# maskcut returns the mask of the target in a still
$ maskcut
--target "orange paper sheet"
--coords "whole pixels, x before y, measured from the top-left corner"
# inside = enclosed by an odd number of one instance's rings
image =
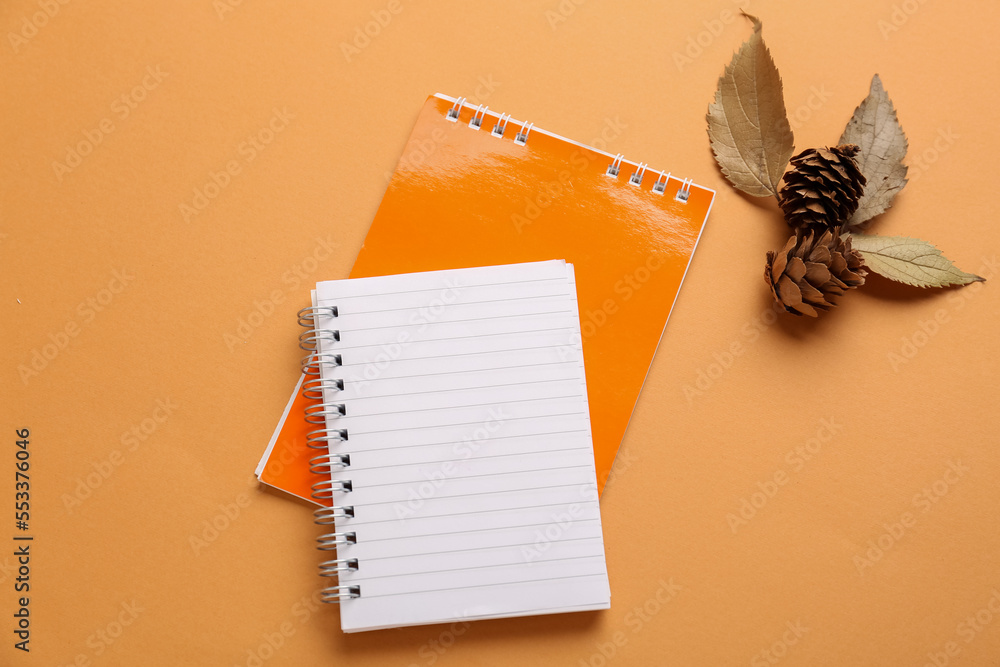
[[[517,138],[527,127],[521,122],[463,105],[455,122],[447,118],[456,101],[441,94],[429,98],[423,107],[351,273],[350,278],[565,258],[575,266],[599,490],[603,491],[650,364],[713,201],[713,191],[623,160],[616,177],[607,174],[616,157],[533,127],[522,144]],[[309,472],[308,459],[317,453],[305,446],[306,434],[317,426],[304,422],[303,411],[310,402],[294,392],[258,470],[260,481],[308,500],[315,477]],[[474,116],[483,120],[478,131],[469,125]]]

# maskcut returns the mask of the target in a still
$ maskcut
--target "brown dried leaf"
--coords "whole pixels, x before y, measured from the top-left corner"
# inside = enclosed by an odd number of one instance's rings
[[[781,80],[777,69],[761,37],[761,22],[756,17],[743,13],[753,24],[753,33],[737,52],[719,80],[714,102],[709,107],[707,117],[709,134],[713,153],[723,173],[737,189],[754,196],[776,195],[781,177],[793,152],[793,135],[788,122],[784,105]]]
[[[847,223],[847,227],[855,227],[882,213],[890,207],[895,196],[906,184],[907,167],[902,162],[907,150],[907,139],[898,121],[894,107],[883,86],[877,73],[872,80],[868,97],[858,106],[840,139],[840,144],[856,144],[861,148],[855,159],[861,171],[868,180],[857,210]]]
[[[951,285],[963,285],[978,281],[985,281],[983,277],[961,271],[934,246],[919,239],[904,237],[886,237],[874,235],[850,234],[852,248],[861,253],[864,258],[865,264],[870,270],[892,280],[920,287],[943,287]]]

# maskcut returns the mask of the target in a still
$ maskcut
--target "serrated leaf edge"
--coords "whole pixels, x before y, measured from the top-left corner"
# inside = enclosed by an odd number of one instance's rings
[[[746,165],[751,164],[743,158],[743,153],[735,143],[730,144],[721,140],[717,141],[712,132],[712,109],[717,108],[722,111],[721,115],[725,118],[724,108],[721,101],[722,83],[730,73],[740,53],[756,35],[759,39],[766,58],[773,66],[778,78],[778,89],[782,99],[782,108],[792,141],[792,145],[789,151],[789,158],[794,152],[794,133],[787,118],[787,110],[784,105],[783,80],[769,49],[763,41],[762,32],[762,24],[759,18],[741,9],[740,14],[752,22],[752,33],[734,53],[729,63],[725,66],[723,75],[718,78],[715,93],[706,118],[708,122],[708,130],[713,157],[724,175],[733,187],[751,196],[764,197],[771,195],[777,197],[782,174],[787,170],[789,159],[787,158],[779,173],[777,183],[764,182],[754,171],[750,170],[750,175],[760,186],[761,192],[748,191],[735,183],[730,176],[732,172],[720,159],[720,153],[716,149],[716,143],[724,145],[736,151]],[[762,171],[767,172],[766,168]]]
[[[986,282],[985,278],[961,270],[934,245],[921,239],[913,237],[888,237],[876,235],[847,234],[852,240],[852,249],[857,250],[864,257],[866,266],[874,272],[888,279],[905,284],[924,288],[931,287],[943,287],[969,284],[973,282]],[[912,279],[902,280],[885,270],[884,266],[891,266],[890,262],[896,263],[917,268],[921,266],[913,261],[903,260],[897,257],[886,256],[883,251],[893,245],[886,246],[877,251],[865,250],[856,246],[856,239],[859,237],[901,241],[897,245],[906,245],[905,241],[915,241],[927,245],[929,251],[914,258],[915,260],[924,257],[941,257],[951,265],[950,270],[941,272],[955,275],[961,278],[969,278],[963,282],[959,280],[948,281],[944,286],[923,280],[902,268],[896,272]]]
[[[903,141],[903,155],[904,159],[909,147],[909,141],[898,119],[898,115],[895,106],[884,85],[878,73],[875,73],[871,79],[868,95],[857,105],[840,137],[839,143],[843,144],[849,129],[862,115],[862,108],[872,97],[877,85],[878,90],[884,95],[892,119],[899,131]],[[883,210],[863,218],[859,214],[865,207],[860,205],[858,211],[846,223],[849,228],[857,228],[867,223],[871,220],[883,214],[893,206],[896,197],[905,187],[909,181],[907,175],[909,168],[901,159],[899,164],[902,168],[902,182],[890,197]],[[859,203],[863,203],[864,195]],[[869,178],[869,173],[864,175]]]

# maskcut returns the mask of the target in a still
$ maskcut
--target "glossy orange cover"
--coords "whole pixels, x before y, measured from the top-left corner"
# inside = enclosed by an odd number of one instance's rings
[[[616,177],[607,175],[615,157],[501,115],[465,104],[454,121],[447,118],[455,100],[439,95],[430,97],[423,107],[351,273],[350,278],[565,258],[575,266],[599,490],[603,490],[660,338],[715,196],[713,191],[624,160]],[[259,474],[261,481],[307,499],[313,480],[306,462],[314,452],[305,447],[305,433],[315,427],[303,422],[306,400],[296,395],[282,419]],[[478,130],[469,125],[474,116],[483,120]],[[517,137],[528,129],[524,143]]]

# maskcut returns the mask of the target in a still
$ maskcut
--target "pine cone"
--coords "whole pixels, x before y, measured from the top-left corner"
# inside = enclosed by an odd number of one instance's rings
[[[853,143],[831,148],[808,149],[791,158],[792,169],[784,174],[782,187],[778,194],[778,202],[785,215],[786,221],[792,228],[805,227],[819,231],[838,226],[847,221],[857,209],[866,181],[854,159],[860,149]]]
[[[841,239],[841,230],[837,228],[821,232],[799,229],[779,252],[768,251],[765,277],[774,297],[790,314],[818,316],[817,310],[827,310],[836,304],[834,297],[842,296],[847,290],[862,285],[867,274],[861,254],[851,248],[850,236]]]

